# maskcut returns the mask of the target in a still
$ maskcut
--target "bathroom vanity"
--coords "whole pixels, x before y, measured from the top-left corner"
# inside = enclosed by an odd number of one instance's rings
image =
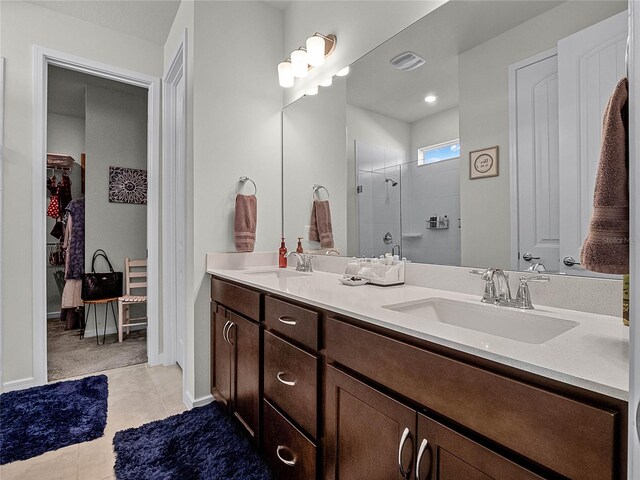
[[[424,311],[414,314],[401,311],[403,306],[430,301],[459,302],[484,314],[487,308],[501,316],[505,308],[481,304],[476,296],[408,285],[397,287],[351,287],[338,284],[339,275],[320,271],[305,275],[290,269],[259,268],[233,270],[211,266],[211,297],[212,395],[227,406],[262,450],[277,479],[506,479],[567,478],[590,480],[626,478],[627,386],[624,345],[629,333],[616,318],[541,306],[536,312],[541,322],[573,326],[549,337],[513,339],[431,320]]]

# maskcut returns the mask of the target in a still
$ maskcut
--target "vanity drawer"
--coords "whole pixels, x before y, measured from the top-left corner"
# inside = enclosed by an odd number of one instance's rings
[[[264,404],[264,451],[269,465],[272,470],[275,479],[300,480],[310,480],[316,478],[316,446],[289,422],[265,399]]]
[[[567,477],[584,480],[616,479],[620,467],[615,462],[618,457],[616,436],[620,421],[619,413],[585,404],[529,384],[470,365],[328,317],[325,324],[326,352],[328,357],[386,387],[522,455]]]
[[[211,296],[212,300],[221,304],[253,320],[260,321],[260,298],[261,294],[255,291],[244,288],[213,277],[211,283]]]
[[[265,297],[265,321],[266,327],[298,342],[314,350],[318,350],[318,313],[272,297]]]
[[[311,437],[316,438],[317,434],[317,396],[318,362],[317,357],[311,355],[268,332],[264,333],[264,393],[306,431]]]

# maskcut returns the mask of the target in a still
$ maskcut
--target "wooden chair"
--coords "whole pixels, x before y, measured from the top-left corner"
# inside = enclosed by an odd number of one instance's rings
[[[125,295],[118,298],[118,328],[119,342],[123,342],[123,329],[127,328],[127,335],[129,332],[129,327],[135,326],[148,325],[148,320],[146,316],[133,318],[130,317],[130,306],[134,304],[142,304],[147,302],[146,290],[147,286],[147,260],[132,260],[127,257],[125,260]],[[132,291],[144,289],[144,295],[134,295]]]

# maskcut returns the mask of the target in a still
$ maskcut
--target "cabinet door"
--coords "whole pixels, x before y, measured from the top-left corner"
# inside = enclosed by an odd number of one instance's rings
[[[212,303],[211,320],[211,339],[212,361],[212,377],[211,381],[212,389],[212,393],[217,400],[227,405],[231,400],[231,356],[232,346],[226,339],[225,335],[229,322],[224,308],[216,303]]]
[[[232,322],[227,335],[233,347],[232,357],[233,361],[232,369],[233,387],[233,408],[235,415],[243,424],[254,439],[259,440],[260,402],[260,362],[261,326],[236,314],[230,313],[228,319]]]
[[[528,470],[458,433],[423,415],[418,414],[418,430],[416,470],[416,480],[526,480],[543,479]]]
[[[326,438],[325,478],[328,480],[413,479],[413,474],[416,415],[415,411],[333,367],[327,367],[326,386],[325,432]]]

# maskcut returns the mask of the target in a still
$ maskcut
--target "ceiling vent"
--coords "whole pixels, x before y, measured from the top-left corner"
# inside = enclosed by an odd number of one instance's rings
[[[426,63],[425,60],[416,54],[410,51],[408,51],[398,55],[390,60],[391,65],[400,70],[405,71],[410,71],[420,67]]]

